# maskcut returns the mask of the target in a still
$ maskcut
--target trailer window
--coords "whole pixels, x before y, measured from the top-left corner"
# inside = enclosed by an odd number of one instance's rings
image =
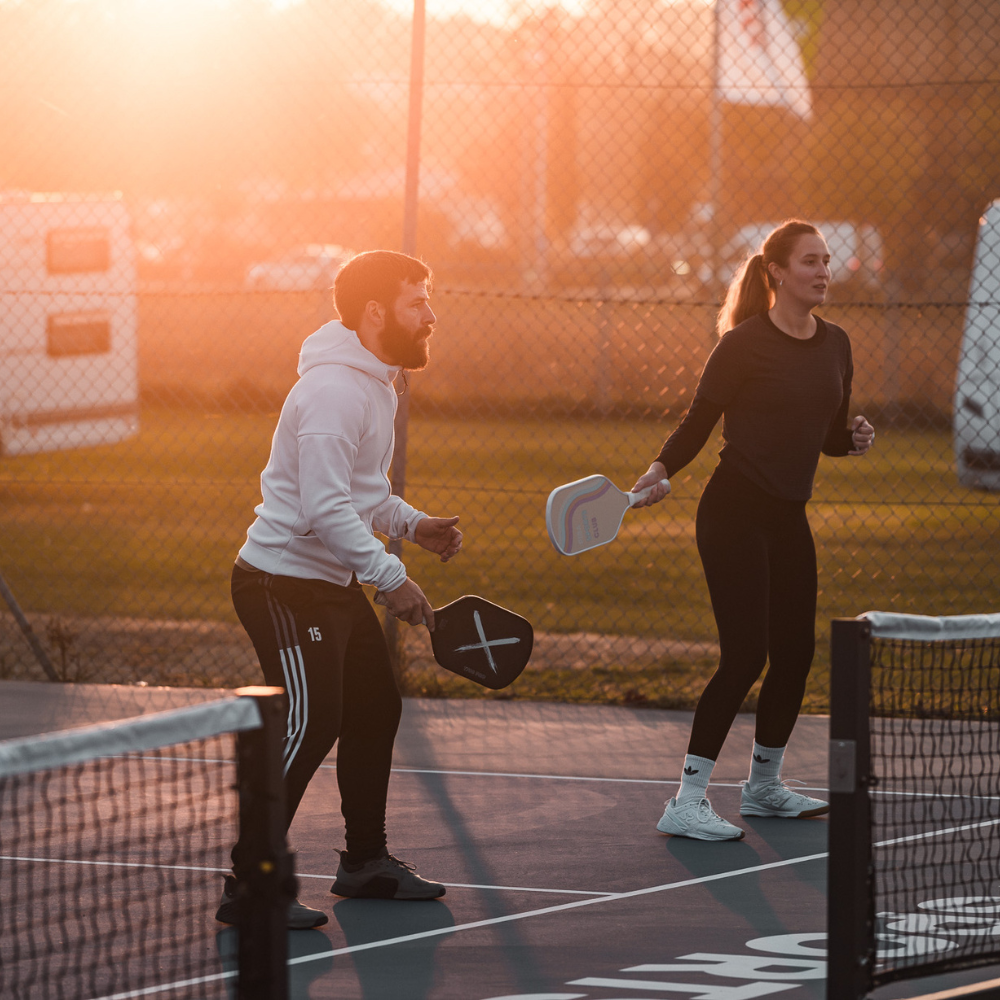
[[[111,348],[110,319],[106,313],[73,313],[75,314],[49,315],[47,325],[47,354],[51,357],[60,357],[108,353]]]
[[[110,238],[107,229],[97,227],[56,229],[49,232],[46,239],[46,262],[49,275],[60,274],[107,271],[110,267]]]

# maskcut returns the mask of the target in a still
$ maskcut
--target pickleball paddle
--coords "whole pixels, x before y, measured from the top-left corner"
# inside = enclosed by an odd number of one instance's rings
[[[435,628],[431,635],[432,650],[437,663],[447,670],[494,690],[502,689],[512,683],[523,671],[530,657],[533,644],[533,628],[528,620],[500,606],[474,595],[465,595],[434,612]],[[374,601],[385,606],[385,597],[376,590]]]
[[[622,491],[603,475],[593,475],[556,488],[549,495],[546,507],[546,524],[549,536],[554,546],[562,555],[573,555],[609,543],[617,536],[626,511],[649,494],[652,487],[636,493]],[[661,483],[670,489],[670,483],[664,479]]]

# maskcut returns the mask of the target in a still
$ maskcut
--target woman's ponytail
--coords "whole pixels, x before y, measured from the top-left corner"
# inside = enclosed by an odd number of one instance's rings
[[[771,284],[772,280],[764,264],[764,259],[762,253],[756,253],[748,258],[740,265],[729,286],[724,303],[718,315],[716,327],[719,336],[751,317],[769,309],[773,303]]]

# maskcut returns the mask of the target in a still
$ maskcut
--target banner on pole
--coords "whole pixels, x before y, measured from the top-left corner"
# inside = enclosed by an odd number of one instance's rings
[[[781,0],[717,0],[717,19],[719,64],[717,78],[720,99],[728,103],[785,107],[807,122],[812,118],[812,102],[802,54],[790,19],[783,9]]]

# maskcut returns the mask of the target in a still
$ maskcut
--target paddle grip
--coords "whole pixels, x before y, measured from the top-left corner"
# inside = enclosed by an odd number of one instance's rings
[[[388,607],[388,602],[384,595],[381,591],[376,589],[373,599],[374,603],[384,607]],[[426,618],[422,618],[422,624],[426,626],[428,624]]]
[[[650,486],[636,493],[629,492],[628,495],[630,507],[635,505],[638,502],[647,498],[654,487]],[[665,478],[660,481],[659,485],[665,486],[668,494],[672,490],[668,479]]]

